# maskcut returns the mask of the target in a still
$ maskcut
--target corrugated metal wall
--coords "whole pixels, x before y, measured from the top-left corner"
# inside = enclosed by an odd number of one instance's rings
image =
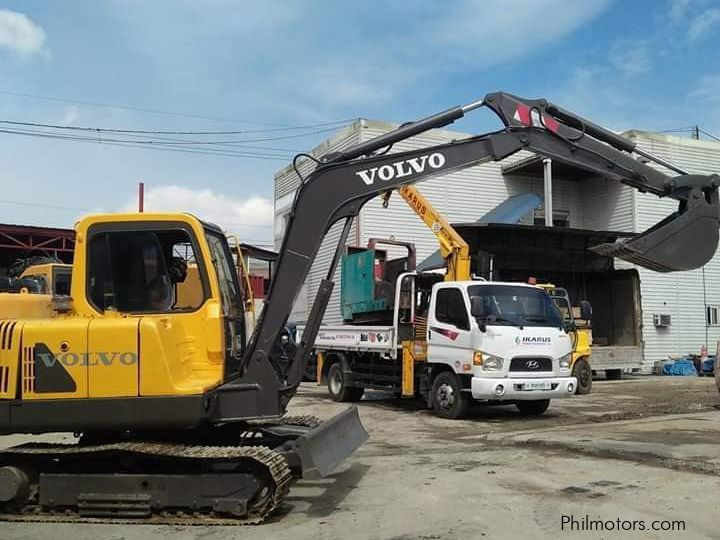
[[[705,296],[709,305],[720,305],[720,255],[716,255],[702,270],[665,274],[639,269],[640,274],[643,311],[643,334],[645,341],[645,364],[649,370],[655,361],[664,359],[670,354],[698,353],[703,344],[708,343],[714,350],[714,345],[720,338],[720,326],[707,327],[705,311]],[[640,132],[630,132],[630,136],[636,140],[641,148],[692,173],[710,173],[720,171],[720,144],[716,143]],[[634,230],[638,232],[648,228],[665,217],[677,208],[677,202],[671,199],[660,199],[652,195],[642,194],[633,190],[636,226]],[[653,314],[671,314],[672,324],[665,328],[656,328],[653,323]]]
[[[315,297],[320,281],[324,278],[330,263],[342,229],[342,223],[338,223],[330,229],[323,242],[316,258],[311,268],[306,284],[300,292],[290,315],[290,321],[304,322],[312,301]],[[289,210],[300,181],[292,166],[291,164],[275,174],[275,248],[280,249],[284,231],[284,219]],[[329,152],[337,152],[360,142],[360,122],[359,120],[340,131],[314,149],[310,154],[319,157]],[[338,267],[335,277],[336,285],[327,310],[327,314],[338,314],[333,320],[338,321],[340,307],[339,296],[340,278]],[[300,173],[305,177],[314,169],[314,163],[308,160],[304,160],[299,166]],[[349,238],[349,244],[354,245],[358,243],[358,231],[357,222],[353,225]]]

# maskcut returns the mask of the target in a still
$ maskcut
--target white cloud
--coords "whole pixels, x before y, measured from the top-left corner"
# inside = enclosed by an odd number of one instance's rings
[[[438,17],[438,23],[432,23],[434,27],[429,37],[436,44],[450,45],[444,52],[445,56],[454,58],[455,63],[460,59],[474,68],[484,68],[528,54],[573,32],[595,17],[609,5],[611,0],[591,0],[580,2],[568,2],[564,0],[488,0],[481,2],[466,0],[449,9],[445,3],[438,4],[447,15]],[[422,41],[425,36],[418,36]]]
[[[651,44],[649,40],[639,40],[623,39],[615,42],[611,47],[609,55],[609,59],[612,64],[626,74],[635,74],[647,72],[652,68],[652,57]]]
[[[46,40],[46,34],[42,27],[41,27],[23,14],[5,9],[0,9],[0,48],[5,47],[21,55],[30,55],[42,52],[44,44]]]
[[[64,109],[61,123],[65,125],[70,125],[74,124],[77,120],[79,115],[79,110],[77,106],[73,105]]]
[[[678,22],[684,19],[686,15],[688,9],[694,0],[670,0],[668,13],[671,20],[675,22]]]
[[[271,241],[274,210],[272,201],[265,197],[253,196],[246,199],[235,199],[208,189],[196,190],[175,185],[149,187],[145,192],[145,211],[174,212],[188,212],[205,221],[216,223],[224,229],[234,233],[250,242]],[[138,205],[134,201],[124,206],[123,211],[136,211]]]
[[[700,78],[692,91],[688,93],[688,98],[692,100],[696,100],[707,103],[708,102],[717,103],[720,99],[720,75],[705,75]]]
[[[373,69],[369,69],[365,66],[336,64],[332,65],[326,64],[303,75],[305,82],[302,86],[303,92],[307,95],[328,105],[334,106],[351,104],[356,105],[385,102],[392,98],[393,92],[399,82],[395,79],[383,77],[390,70],[385,66],[378,65]]]
[[[720,8],[711,8],[703,12],[694,19],[688,30],[688,38],[692,41],[696,41],[706,36],[712,27],[720,23]]]

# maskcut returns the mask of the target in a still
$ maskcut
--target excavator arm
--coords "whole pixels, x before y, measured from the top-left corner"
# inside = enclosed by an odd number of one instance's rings
[[[278,375],[268,373],[274,363],[270,355],[279,332],[283,327],[326,233],[339,221],[344,222],[336,250],[325,279],[321,282],[301,339],[280,389],[280,406],[284,407],[296,390],[309,357],[333,287],[333,276],[348,237],[353,219],[368,200],[386,191],[490,161],[499,161],[524,149],[590,171],[601,177],[619,181],[645,192],[679,200],[678,211],[648,230],[625,243],[598,247],[596,251],[660,271],[686,270],[702,266],[714,255],[718,241],[718,186],[720,182],[718,175],[691,175],[639,149],[630,141],[544,100],[527,100],[503,93],[491,93],[481,100],[462,107],[456,107],[397,129],[344,151],[324,156],[315,170],[305,179],[297,192],[266,304],[236,378],[238,383],[268,383],[279,380]],[[445,126],[483,106],[490,108],[506,127],[499,131],[431,147],[397,153],[376,153],[398,142],[428,130]],[[637,160],[632,152],[673,172],[672,176]]]

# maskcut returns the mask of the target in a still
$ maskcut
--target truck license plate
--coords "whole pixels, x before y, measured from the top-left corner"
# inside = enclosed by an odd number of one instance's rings
[[[523,390],[551,390],[551,382],[530,382],[528,383],[524,383]]]

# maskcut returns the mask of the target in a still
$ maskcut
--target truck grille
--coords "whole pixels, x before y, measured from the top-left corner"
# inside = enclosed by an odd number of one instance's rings
[[[510,371],[521,372],[552,372],[552,359],[544,357],[516,357],[511,360]]]

